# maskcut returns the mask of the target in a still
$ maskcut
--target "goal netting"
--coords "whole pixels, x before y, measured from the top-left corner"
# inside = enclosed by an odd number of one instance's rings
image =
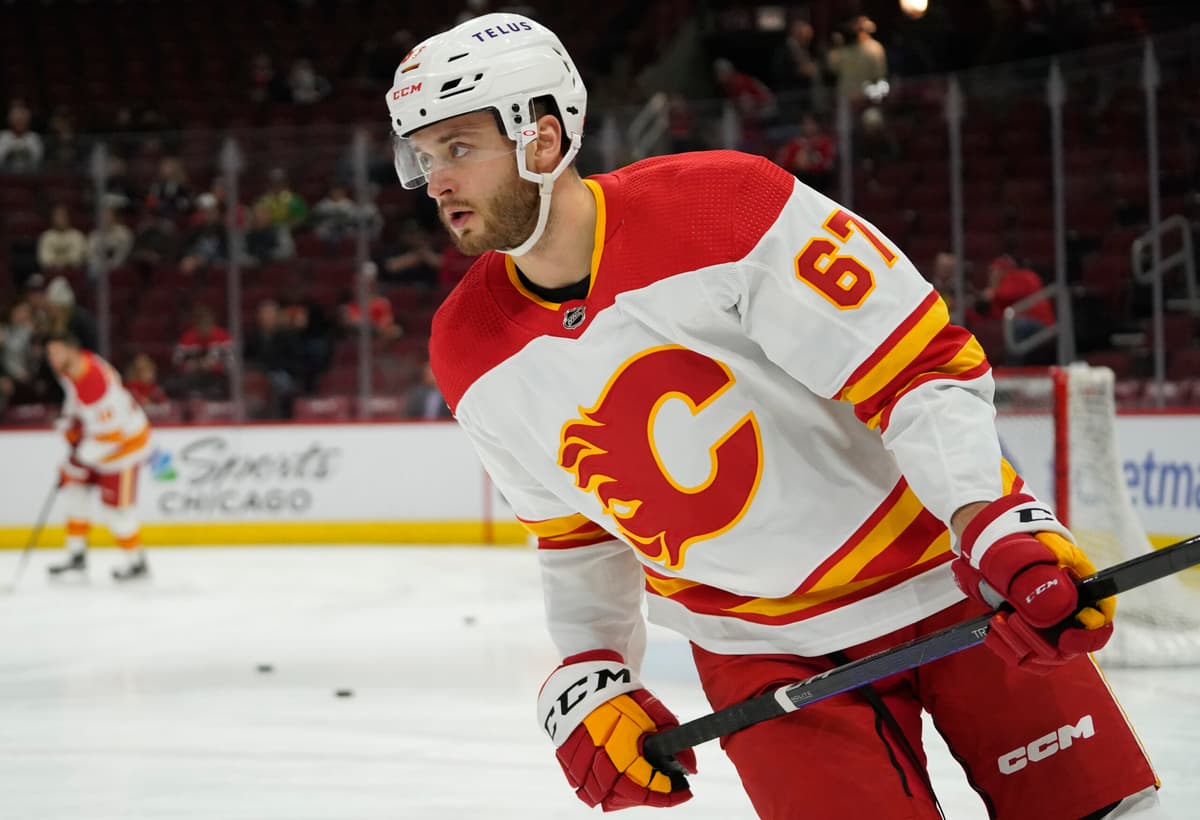
[[[1081,364],[1047,371],[996,375],[997,424],[1004,453],[1037,496],[1054,504],[1058,514],[1099,569],[1153,550],[1131,500],[1122,474],[1117,435],[1113,371]],[[1120,596],[1114,637],[1097,658],[1108,665],[1141,666],[1200,665],[1200,592],[1173,576]]]

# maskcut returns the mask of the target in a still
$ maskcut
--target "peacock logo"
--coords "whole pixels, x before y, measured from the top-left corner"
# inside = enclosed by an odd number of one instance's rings
[[[173,458],[169,451],[154,447],[146,462],[150,470],[153,480],[160,482],[171,482],[176,480],[178,476],[173,463]]]

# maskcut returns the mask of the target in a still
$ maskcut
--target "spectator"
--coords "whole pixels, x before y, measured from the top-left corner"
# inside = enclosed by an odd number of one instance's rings
[[[803,19],[793,19],[789,25],[786,36],[774,55],[774,68],[775,86],[778,90],[797,92],[806,95],[810,104],[814,104],[813,96],[820,85],[821,66],[815,56],[814,39],[814,29],[808,21]]]
[[[0,379],[5,383],[3,400],[5,404],[32,400],[36,392],[35,381],[39,368],[38,348],[35,343],[36,329],[33,309],[27,301],[20,301],[10,309],[7,325],[0,326]]]
[[[428,420],[447,419],[452,418],[452,414],[436,382],[431,365],[426,359],[422,369],[420,381],[408,388],[405,397],[406,408],[405,413],[406,418]]]
[[[164,404],[169,401],[164,389],[157,383],[157,367],[153,359],[145,353],[138,353],[127,367],[123,379],[125,388],[142,406]]]
[[[302,343],[298,334],[286,325],[277,302],[269,299],[260,302],[257,307],[256,324],[247,336],[244,353],[247,363],[265,374],[270,388],[270,417],[275,418],[291,418],[293,400],[298,393],[305,364]]]
[[[91,351],[97,351],[99,339],[96,319],[84,308],[76,303],[75,294],[68,280],[62,276],[56,276],[49,283],[45,292],[49,323],[48,335],[67,334],[77,338],[80,348]]]
[[[290,99],[289,91],[286,85],[276,73],[270,56],[262,51],[252,57],[249,73],[249,88],[248,95],[251,101],[260,105],[273,102],[283,102]]]
[[[110,155],[107,159],[104,187],[104,203],[115,208],[127,216],[133,216],[135,212],[135,205],[140,199],[130,178],[127,164],[121,157]]]
[[[805,115],[801,120],[800,133],[782,146],[777,159],[778,164],[793,173],[801,182],[825,194],[830,192],[834,176],[836,146],[831,136],[822,130],[813,115]]]
[[[232,341],[227,331],[215,323],[212,312],[205,306],[195,308],[192,325],[185,330],[178,341],[172,356],[175,371],[167,392],[185,396],[197,396],[207,398],[224,398],[228,392],[227,365],[232,352]]]
[[[430,234],[417,219],[406,219],[402,225],[396,252],[386,256],[382,263],[383,277],[385,281],[408,284],[416,284],[431,288],[436,281],[441,262],[441,257],[434,248]]]
[[[319,376],[329,367],[332,355],[334,328],[324,307],[302,290],[293,290],[282,309],[285,324],[299,336],[303,351],[304,367],[301,376],[305,393],[313,393]]]
[[[727,59],[721,58],[714,61],[713,67],[717,83],[728,102],[732,105],[738,116],[741,128],[740,147],[753,152],[761,145],[763,127],[776,115],[777,107],[775,96],[761,81],[739,70]]]
[[[123,264],[130,256],[133,246],[134,238],[131,230],[121,222],[114,208],[109,207],[102,212],[100,225],[88,235],[88,273],[94,278]]]
[[[27,278],[23,284],[23,301],[29,305],[36,339],[50,334],[50,313],[45,291],[46,285],[44,277],[39,273],[34,273]]]
[[[952,316],[955,315],[957,294],[956,277],[956,258],[954,253],[943,251],[937,253],[933,262],[931,275],[928,277],[934,288],[944,300]],[[963,316],[955,321],[973,327],[982,317],[975,308],[970,275],[970,265],[965,263],[963,266],[965,309]]]
[[[847,98],[853,103],[860,103],[868,98],[868,88],[887,78],[888,72],[886,52],[882,44],[872,36],[877,27],[868,17],[859,15],[851,23],[852,41],[844,43],[840,35],[835,35],[834,42],[835,46],[827,56],[829,67],[836,76],[838,94]]]
[[[330,189],[329,193],[317,203],[312,212],[315,234],[324,241],[335,244],[353,235],[360,225],[366,228],[371,239],[377,238],[382,226],[382,218],[374,203],[369,202],[362,206],[352,199],[346,186],[335,183]]]
[[[308,217],[308,206],[304,199],[289,188],[286,173],[282,168],[276,167],[269,172],[269,189],[255,204],[264,204],[269,208],[274,222],[292,229],[299,227]]]
[[[288,75],[288,84],[291,101],[297,104],[308,105],[315,103],[328,96],[332,90],[329,81],[318,73],[310,60],[301,58],[293,62]]]
[[[981,293],[978,308],[983,316],[996,320],[1002,319],[1007,308],[1045,288],[1042,279],[1035,271],[1018,266],[1010,255],[1001,255],[992,260],[988,269],[988,287]],[[1020,342],[1055,324],[1055,315],[1052,301],[1048,298],[1039,301],[1028,307],[1014,317],[1013,329],[1015,340]],[[1008,363],[1017,365],[1039,363],[1031,360],[1030,355],[1016,355],[1009,350]],[[1037,350],[1032,354],[1036,358]]]
[[[265,202],[260,201],[253,209],[251,226],[245,235],[245,250],[252,264],[258,264],[289,259],[295,256],[295,245],[290,231],[286,225],[275,223],[271,209]]]
[[[225,185],[223,178],[217,177],[212,182],[208,192],[215,200],[222,219],[226,216],[229,207]],[[238,201],[235,205],[235,223],[239,229],[245,229],[249,223],[249,210],[246,204]],[[197,215],[193,214],[192,223],[197,222]],[[196,203],[199,204],[199,196]]]
[[[389,300],[377,291],[377,269],[374,263],[367,262],[360,279],[367,292],[367,317],[374,336],[384,339],[395,339],[402,335],[402,329],[396,324],[392,306]],[[346,297],[340,309],[341,327],[350,334],[357,333],[362,316],[357,293],[349,293]]]
[[[855,156],[864,170],[871,174],[881,165],[898,159],[901,155],[901,150],[898,142],[887,123],[879,106],[869,106],[861,112],[861,127],[855,132]]]
[[[28,277],[23,284],[23,299],[29,308],[32,330],[28,354],[34,368],[29,392],[20,398],[21,401],[52,403],[62,401],[62,391],[56,376],[45,359],[43,348],[43,341],[52,331],[52,310],[47,298],[46,282],[42,274],[36,273]]]
[[[37,258],[40,268],[45,271],[50,271],[70,268],[81,269],[85,266],[88,248],[86,238],[82,232],[72,226],[70,213],[66,206],[59,204],[52,209],[51,226],[40,234],[37,245]]]
[[[174,157],[164,157],[160,162],[157,178],[151,183],[145,199],[146,212],[155,217],[177,222],[183,219],[191,212],[193,205],[193,194],[187,180],[186,171],[180,160]]]
[[[180,264],[181,271],[188,275],[215,264],[223,263],[229,259],[229,250],[227,232],[221,216],[216,197],[208,192],[197,198],[197,210],[195,224],[185,240],[186,250]]]
[[[30,173],[38,170],[44,154],[44,148],[40,135],[30,130],[31,112],[22,100],[15,100],[9,105],[8,116],[8,129],[0,132],[0,171],[11,173]]]
[[[47,125],[47,138],[46,161],[62,168],[75,168],[82,157],[82,147],[80,146],[73,118],[68,108],[59,105],[54,110]]]

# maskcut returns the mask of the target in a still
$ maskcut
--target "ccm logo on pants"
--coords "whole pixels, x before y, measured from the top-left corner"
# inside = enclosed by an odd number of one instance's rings
[[[997,761],[1001,774],[1010,775],[1022,770],[1030,762],[1036,763],[1070,747],[1075,739],[1085,739],[1093,737],[1095,733],[1092,715],[1085,715],[1074,726],[1066,725],[1033,741],[1026,746],[1002,755]]]

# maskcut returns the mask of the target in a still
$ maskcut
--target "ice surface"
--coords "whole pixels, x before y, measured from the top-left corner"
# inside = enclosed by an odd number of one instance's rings
[[[514,548],[415,547],[213,548],[151,550],[151,582],[119,587],[107,577],[115,552],[94,550],[87,584],[50,583],[44,576],[50,553],[36,555],[16,593],[0,597],[0,817],[27,820],[315,819],[520,820],[596,817],[572,796],[533,717],[536,689],[557,661],[542,624],[540,591],[533,554]],[[1115,671],[1110,678],[1164,779],[1163,801],[1179,818],[1200,817],[1200,671]],[[708,712],[682,639],[653,630],[644,679],[684,719]],[[669,812],[669,818],[753,818],[732,768],[714,743],[698,749],[701,774],[693,779],[695,800]],[[950,820],[981,820],[987,816],[947,752],[929,735],[932,775]],[[18,554],[0,554],[0,580],[9,578]],[[663,811],[635,810],[621,816],[665,818]],[[334,697],[340,687],[354,690],[353,698]]]

